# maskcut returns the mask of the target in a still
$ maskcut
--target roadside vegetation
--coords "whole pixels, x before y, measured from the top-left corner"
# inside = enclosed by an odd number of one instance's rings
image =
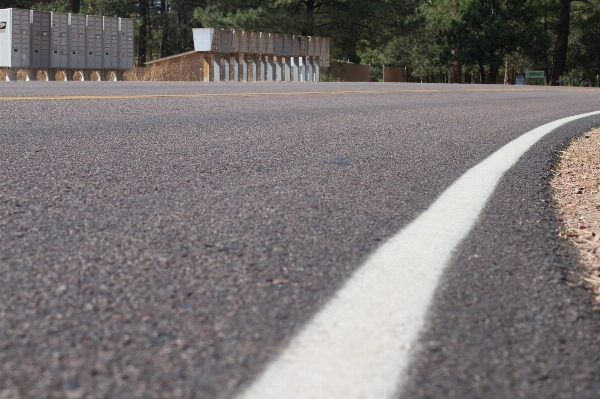
[[[585,270],[582,280],[594,295],[596,299],[600,304],[600,151],[600,129],[595,129],[575,139],[567,149],[561,154],[552,183],[554,191],[558,215],[563,225],[561,235],[576,247],[580,255],[580,261]]]
[[[544,71],[545,79],[528,83],[577,86],[598,86],[600,74],[600,0],[244,0],[0,0],[0,8],[16,7],[136,18],[136,49],[138,66],[143,67],[147,61],[188,51],[193,48],[191,28],[198,27],[232,28],[295,34],[328,36],[332,38],[332,58],[375,66],[371,80],[381,80],[379,65],[405,67],[408,81],[456,83],[514,83],[516,75],[527,70]]]

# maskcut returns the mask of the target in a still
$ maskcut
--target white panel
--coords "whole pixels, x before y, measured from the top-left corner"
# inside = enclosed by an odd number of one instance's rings
[[[119,56],[118,39],[118,18],[114,17],[103,17],[103,30],[102,67],[105,69],[117,69],[118,67]]]
[[[119,18],[118,27],[118,69],[132,69],[134,65],[134,23],[133,19],[127,18]]]
[[[59,69],[62,68],[68,68],[68,14],[63,13],[51,12],[51,29],[50,38],[51,42],[50,51],[50,67]]]
[[[0,67],[11,67],[12,65],[13,40],[12,39],[12,9],[0,9]]]
[[[194,42],[195,51],[202,52],[220,52],[220,33],[218,29],[215,33],[215,29],[211,28],[196,28],[192,29]]]
[[[68,54],[69,58],[68,67],[72,69],[81,69],[85,68],[86,55],[86,16],[79,14],[68,14]]]
[[[88,15],[86,18],[86,47],[85,52],[86,56],[85,67],[87,69],[102,69],[102,21],[103,17],[99,16],[92,16]]]
[[[30,68],[30,14],[29,10],[13,9],[2,9],[0,12],[0,47],[0,67],[19,68]]]

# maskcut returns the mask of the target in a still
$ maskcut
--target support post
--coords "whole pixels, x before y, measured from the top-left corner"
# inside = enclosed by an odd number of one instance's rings
[[[239,82],[240,78],[241,58],[241,54],[237,53],[236,53],[234,57],[234,76],[233,80],[236,82]]]
[[[73,79],[75,71],[67,69],[67,70],[64,71],[65,81],[73,81]]]
[[[213,81],[216,82],[220,82],[221,80],[221,56],[219,53],[215,53],[213,57],[213,64],[214,74]]]
[[[47,79],[47,81],[56,81],[56,76],[57,70],[55,69],[50,69],[46,71]]]
[[[315,80],[316,82],[320,82],[320,65],[321,61],[320,57],[316,57],[315,60]]]
[[[282,58],[281,56],[277,56],[276,65],[276,80],[277,82],[281,82],[282,81],[283,69],[283,65]]]
[[[305,64],[306,60],[305,57],[299,56],[301,57],[298,57],[299,70],[300,74],[299,81],[304,82],[306,81],[306,75],[305,71],[306,69]]]
[[[262,82],[266,81],[266,71],[267,67],[266,66],[267,62],[266,59],[266,55],[261,55],[260,58],[261,69],[260,72],[260,79]]]
[[[252,56],[252,80],[253,82],[257,82],[258,80],[258,55],[254,54]]]
[[[291,57],[291,65],[293,69],[293,71],[294,81],[297,82],[299,81],[299,63],[300,57]]]
[[[248,82],[248,54],[243,54],[242,65],[243,70],[242,71],[243,78],[243,82]]]
[[[272,56],[268,56],[267,61],[268,62],[267,69],[267,81],[271,82],[275,79],[273,79],[274,67],[274,56],[270,55]]]
[[[88,70],[83,70],[82,72],[81,70],[82,81],[91,81],[91,77],[92,71]]]
[[[26,81],[36,81],[37,79],[37,70],[31,69],[27,69],[25,70],[26,74]]]
[[[307,81],[312,82],[314,82],[314,57],[312,56],[308,57],[307,58],[308,73],[308,77]]]
[[[6,81],[17,81],[17,69],[11,68],[6,68],[8,69],[4,69],[4,71],[6,75]]]
[[[291,80],[291,58],[293,58],[288,56],[284,58],[285,62],[285,81],[289,81],[288,82]]]
[[[213,64],[214,54],[205,54],[204,57],[203,73],[204,77],[204,82],[210,82],[210,78],[213,67]]]
[[[101,81],[107,81],[107,74],[106,76],[107,71],[103,70],[97,70],[96,72],[98,76],[100,82]]]
[[[231,70],[230,65],[231,67],[231,58],[230,54],[225,54],[224,59],[225,66],[224,71],[224,79],[222,79],[226,82],[229,82],[230,80],[230,76]]]

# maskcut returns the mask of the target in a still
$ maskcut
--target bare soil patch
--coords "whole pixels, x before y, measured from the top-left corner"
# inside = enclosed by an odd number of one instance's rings
[[[569,147],[561,154],[561,159],[557,167],[555,176],[551,183],[555,193],[558,215],[563,224],[563,229],[560,234],[575,246],[579,252],[581,261],[585,271],[582,278],[586,285],[595,296],[596,301],[600,303],[600,129],[596,129],[586,133],[573,141]]]

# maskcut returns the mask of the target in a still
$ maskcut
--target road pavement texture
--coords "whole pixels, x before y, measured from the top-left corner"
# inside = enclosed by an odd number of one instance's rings
[[[461,175],[507,143],[535,127],[563,117],[600,110],[600,91],[589,89],[390,84],[238,84],[94,82],[17,82],[0,83],[0,397],[149,397],[232,398],[248,385],[381,243],[412,221]],[[560,239],[548,181],[558,152],[571,138],[600,123],[598,115],[571,123],[542,139],[506,174],[473,231],[456,252],[441,281],[399,398],[599,397],[600,393],[600,314],[593,312],[593,298],[578,284],[576,251]],[[88,98],[15,101],[13,96],[88,96]],[[164,94],[180,94],[188,97],[159,97]],[[112,95],[132,98],[92,98]]]

